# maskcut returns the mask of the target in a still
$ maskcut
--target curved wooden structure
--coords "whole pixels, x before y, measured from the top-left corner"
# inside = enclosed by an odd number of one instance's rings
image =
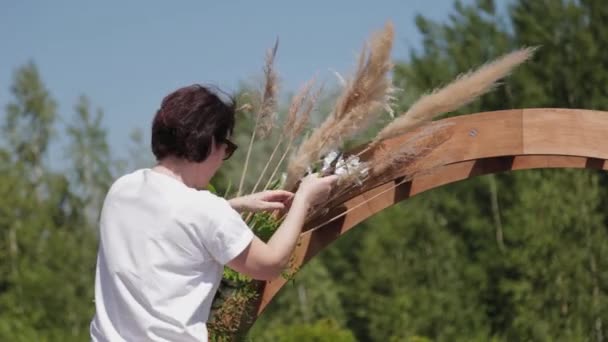
[[[364,220],[387,207],[420,193],[444,185],[476,176],[506,171],[541,168],[583,168],[604,170],[608,168],[608,112],[562,109],[519,109],[467,115],[441,120],[454,124],[452,134],[449,140],[427,155],[423,157],[425,164],[437,166],[406,182],[402,181],[406,171],[395,173],[394,179],[356,193],[340,207],[324,215],[324,220],[339,217],[319,228],[318,221],[308,223],[295,250],[295,267],[300,267],[327,246]],[[282,277],[265,283],[257,310],[258,317],[286,282]],[[384,142],[385,149],[394,150],[410,136],[405,135]]]

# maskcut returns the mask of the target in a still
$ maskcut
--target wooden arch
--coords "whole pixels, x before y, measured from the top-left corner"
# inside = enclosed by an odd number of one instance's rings
[[[318,228],[318,220],[307,223],[294,253],[294,266],[299,268],[327,246],[364,220],[392,205],[418,194],[447,184],[481,175],[506,171],[542,168],[580,168],[604,170],[608,169],[608,112],[566,109],[518,109],[465,115],[442,120],[453,125],[453,134],[449,140],[421,159],[427,165],[433,165],[433,169],[421,173],[408,182],[401,181],[408,170],[397,171],[393,179],[361,189],[345,202],[343,207],[326,213],[323,218],[329,219],[345,212],[342,216]],[[260,315],[287,281],[283,278],[277,278],[264,284],[255,317]],[[384,148],[395,150],[409,138],[407,134],[384,142]]]

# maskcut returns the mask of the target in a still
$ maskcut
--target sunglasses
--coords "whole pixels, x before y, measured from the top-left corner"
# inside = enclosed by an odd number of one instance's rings
[[[223,159],[223,160],[227,160],[231,157],[238,147],[238,145],[237,145],[228,139],[224,139],[223,142],[224,143],[226,144],[225,155]]]

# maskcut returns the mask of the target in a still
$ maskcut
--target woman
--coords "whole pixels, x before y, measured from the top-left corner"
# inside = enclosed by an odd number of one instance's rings
[[[327,198],[337,176],[321,177],[314,175],[304,178],[295,194],[285,191],[267,191],[227,201],[204,190],[222,163],[232,155],[237,146],[229,140],[233,130],[235,118],[234,103],[223,100],[208,88],[196,84],[179,89],[165,97],[154,119],[152,129],[152,150],[158,162],[153,168],[139,170],[118,179],[111,187],[104,202],[100,220],[100,239],[95,286],[96,313],[91,324],[92,341],[207,341],[206,325],[212,300],[220,282],[224,264],[255,279],[268,280],[280,275],[294,248],[309,208]],[[243,221],[237,212],[282,209],[290,209],[280,227],[267,244],[257,238]]]

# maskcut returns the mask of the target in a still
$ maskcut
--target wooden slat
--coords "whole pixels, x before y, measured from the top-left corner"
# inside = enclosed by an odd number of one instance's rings
[[[524,154],[556,154],[576,156],[587,156],[592,155],[598,158],[608,159],[608,151],[606,147],[608,143],[608,116],[604,112],[585,110],[543,109],[526,109],[523,122]]]
[[[436,166],[431,170],[427,170],[408,182],[395,187],[407,170],[394,173],[394,180],[369,189],[364,189],[338,207],[330,210],[321,218],[307,224],[294,253],[294,265],[299,268],[319,252],[359,223],[386,208],[417,194],[451,183],[480,175],[516,170],[543,168],[582,168],[602,170],[608,169],[608,112],[561,109],[522,109],[474,114],[442,120],[453,125],[453,134],[448,141],[423,158],[423,164]],[[282,277],[266,283],[257,312],[260,314],[286,282]],[[383,147],[389,150],[397,150],[412,134],[407,134],[384,142]],[[346,214],[319,228],[318,224],[329,220],[344,212]],[[365,149],[360,146],[357,151]]]

